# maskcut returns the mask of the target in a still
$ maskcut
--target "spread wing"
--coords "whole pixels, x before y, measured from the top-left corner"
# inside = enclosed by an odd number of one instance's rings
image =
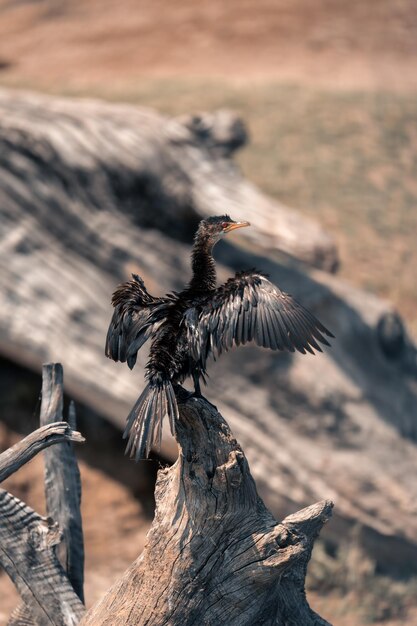
[[[245,344],[254,340],[257,345],[276,350],[300,351],[303,355],[307,351],[314,354],[314,350],[322,351],[319,344],[330,345],[324,336],[333,337],[332,333],[290,295],[283,292],[260,273],[252,272],[243,272],[237,274],[216,290],[214,295],[203,304],[198,317],[198,324],[194,323],[193,327],[187,330],[193,356],[199,356],[203,364],[211,351],[215,356],[235,345]]]
[[[132,369],[136,361],[138,351],[142,346],[156,331],[164,320],[168,308],[172,303],[172,298],[168,297],[162,298],[156,298],[149,294],[142,279],[138,275],[132,274],[132,280],[120,285],[114,293],[112,299],[114,310],[107,334],[105,349],[106,356],[116,361],[127,362]]]

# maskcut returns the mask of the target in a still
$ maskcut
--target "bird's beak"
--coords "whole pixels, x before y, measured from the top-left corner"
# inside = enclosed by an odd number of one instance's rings
[[[224,230],[225,233],[231,232],[233,230],[244,227],[250,226],[250,223],[246,221],[241,221],[243,222],[233,222],[229,223],[227,227]]]

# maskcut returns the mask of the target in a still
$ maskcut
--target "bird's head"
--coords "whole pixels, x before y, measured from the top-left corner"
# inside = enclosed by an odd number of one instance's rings
[[[201,238],[208,239],[213,246],[222,237],[228,233],[236,229],[248,226],[250,226],[250,223],[245,221],[239,221],[237,222],[233,220],[227,215],[220,216],[215,216],[207,218],[201,221],[198,228],[196,236],[199,240]]]

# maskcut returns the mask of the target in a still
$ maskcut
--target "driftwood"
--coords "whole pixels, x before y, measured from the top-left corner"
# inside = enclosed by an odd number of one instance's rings
[[[169,120],[147,111],[96,102],[73,101],[2,91],[0,95],[0,352],[38,371],[43,361],[63,359],[66,370],[66,385],[69,393],[124,429],[125,418],[143,386],[144,353],[134,371],[103,358],[104,339],[111,312],[109,301],[114,287],[134,270],[143,276],[151,292],[157,294],[181,287],[189,276],[189,245],[184,242],[193,230],[197,213],[230,212],[233,217],[252,220],[254,241],[231,236],[215,248],[221,281],[234,270],[256,267],[310,308],[337,335],[331,349],[317,356],[277,354],[248,346],[225,355],[209,368],[210,380],[205,395],[217,403],[244,448],[262,497],[277,518],[324,497],[336,501],[337,507],[333,522],[324,532],[327,541],[337,547],[358,523],[358,541],[382,571],[403,571],[417,569],[417,483],[414,479],[417,432],[416,352],[401,324],[399,340],[394,339],[391,305],[324,272],[280,264],[269,251],[272,244],[256,215],[250,217],[247,205],[228,202],[237,189],[247,189],[225,148],[240,131],[220,141],[217,124],[221,118],[214,115],[210,133],[190,131],[190,120]],[[164,439],[163,454],[173,460],[178,449],[168,434]],[[197,176],[192,165],[198,159],[208,167]],[[230,170],[231,176],[221,195],[215,181],[226,179]],[[271,212],[279,231],[280,212]],[[176,201],[167,190],[175,189]],[[307,230],[301,241],[310,240]]]
[[[97,605],[87,612],[81,624],[87,626],[191,625],[264,626],[293,624],[299,626],[328,624],[311,610],[306,601],[304,586],[306,571],[313,544],[322,526],[331,514],[332,503],[322,501],[277,523],[258,495],[244,453],[232,435],[227,424],[215,408],[203,399],[189,398],[180,403],[180,420],[176,429],[181,455],[173,467],[160,471],[156,488],[156,513],[143,553]]]
[[[17,587],[24,601],[13,613],[8,626],[74,626],[78,624],[122,626],[176,624],[184,626],[217,624],[231,626],[275,625],[324,626],[328,623],[312,611],[306,601],[304,586],[307,566],[316,536],[331,514],[332,502],[322,501],[292,515],[278,524],[258,496],[244,453],[232,435],[227,424],[214,407],[204,399],[197,399],[179,388],[180,419],[177,424],[177,436],[181,451],[178,461],[171,468],[160,471],[156,489],[156,513],[144,552],[97,605],[86,613],[80,599],[83,594],[82,530],[79,509],[80,494],[78,469],[69,447],[58,455],[46,459],[46,492],[48,512],[55,515],[62,527],[49,517],[45,520],[5,490],[0,491],[0,562]],[[45,448],[51,444],[51,437],[45,438],[55,417],[62,417],[63,374],[61,365],[48,364],[43,370],[41,421],[47,424],[5,454],[15,467],[30,456],[15,452],[18,447],[33,450],[33,440]],[[66,549],[66,574],[57,559],[56,550],[63,537]],[[65,432],[66,439],[82,440],[77,432]]]
[[[0,564],[8,574],[16,586],[24,602],[13,613],[9,621],[9,626],[75,626],[85,610],[81,600],[83,596],[83,547],[80,511],[80,486],[78,469],[71,446],[71,441],[80,442],[84,441],[81,435],[62,420],[63,384],[62,367],[58,364],[46,364],[43,369],[41,419],[43,426],[14,446],[0,455],[0,478],[5,479],[41,450],[46,450],[46,498],[49,517],[45,519],[8,492],[0,489]],[[65,571],[57,558],[57,548],[63,544],[66,552]],[[52,444],[61,443],[61,449],[56,456],[49,454]],[[74,414],[72,410],[72,426],[75,427]],[[68,467],[62,467],[62,461],[66,462]]]

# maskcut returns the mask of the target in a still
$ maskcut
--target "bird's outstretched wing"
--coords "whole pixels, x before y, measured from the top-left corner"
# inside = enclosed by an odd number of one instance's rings
[[[322,351],[319,344],[330,345],[324,336],[333,337],[332,333],[290,295],[283,292],[261,274],[254,272],[240,272],[216,290],[214,294],[204,302],[199,312],[197,325],[194,317],[194,328],[188,329],[188,340],[194,356],[199,356],[203,365],[210,352],[215,356],[235,345],[245,344],[253,340],[260,346],[273,349],[314,353],[314,350]]]
[[[168,297],[162,298],[156,298],[149,294],[142,279],[138,275],[132,274],[132,280],[121,284],[114,293],[112,299],[114,310],[106,338],[105,355],[116,361],[127,362],[132,369],[136,361],[138,351],[142,346],[155,332],[162,323],[167,313],[167,309],[172,303],[172,298]]]

